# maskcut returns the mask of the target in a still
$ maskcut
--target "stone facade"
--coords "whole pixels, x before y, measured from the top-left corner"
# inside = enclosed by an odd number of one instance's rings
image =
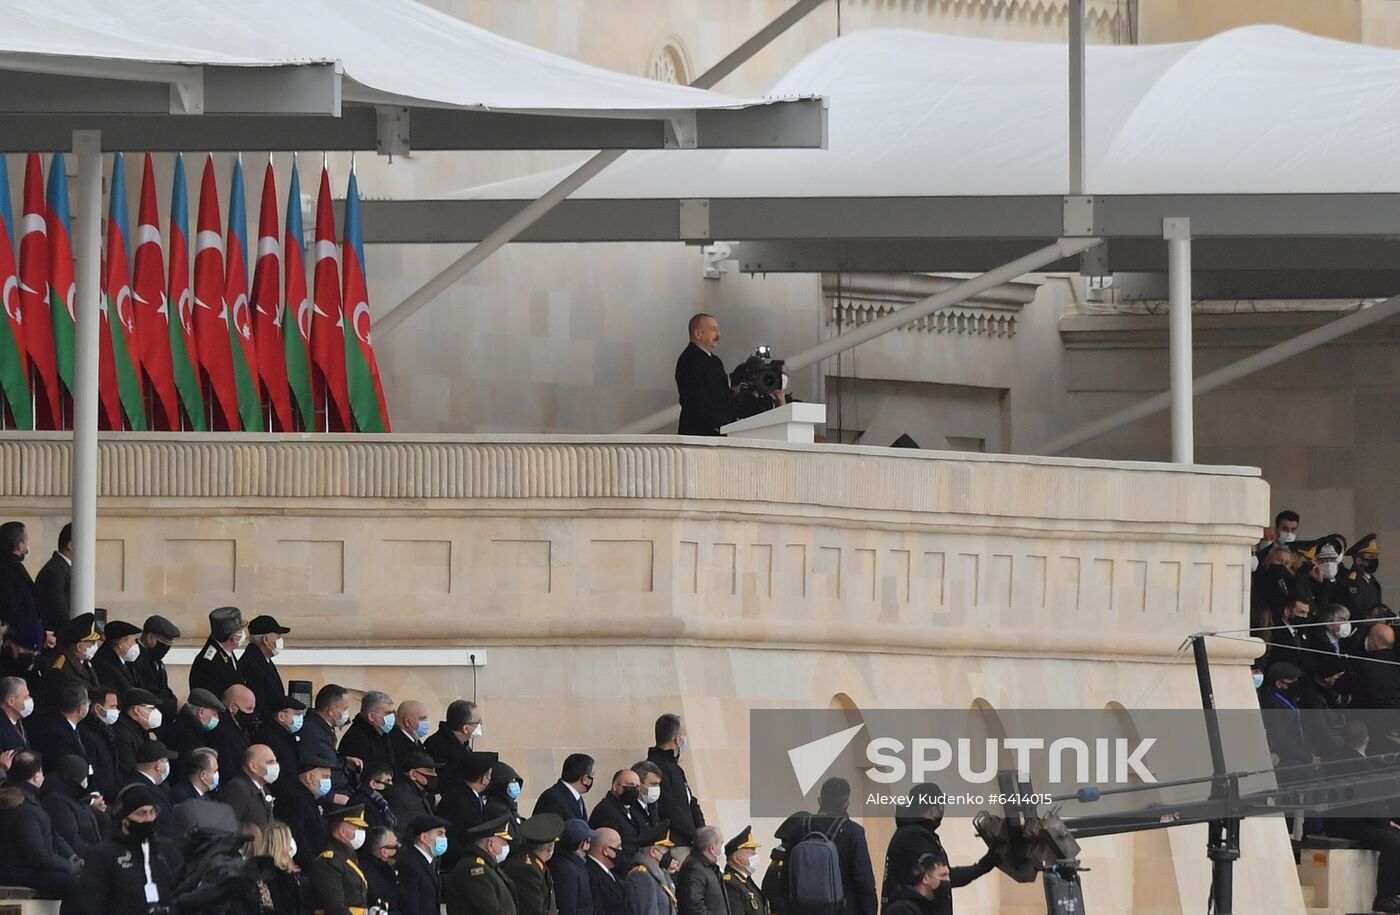
[[[166,614],[188,634],[171,657],[176,681],[206,630],[205,613],[221,603],[273,614],[292,627],[283,675],[424,699],[435,715],[455,696],[478,694],[486,713],[486,745],[520,765],[527,809],[570,751],[590,751],[606,774],[643,756],[655,714],[674,709],[687,717],[691,739],[688,766],[709,816],[731,835],[748,820],[748,711],[758,707],[972,707],[1195,707],[1194,670],[1174,653],[1185,633],[1246,625],[1244,562],[1267,507],[1267,488],[1253,471],[1062,459],[642,437],[388,436],[384,438],[126,435],[104,435],[100,450],[99,601],[121,619]],[[1209,876],[1198,829],[1087,843],[1087,891],[1095,912],[1180,912],[1195,908]],[[43,556],[67,515],[68,450],[59,435],[0,435],[0,514],[29,522],[36,559]],[[1297,885],[1281,823],[1250,823],[1237,892],[1248,910],[1296,911]],[[1036,912],[1040,889],[990,877],[959,893],[960,912]],[[1247,707],[1253,698],[1245,665],[1258,646],[1224,641],[1212,646],[1221,705]],[[955,859],[970,860],[979,844],[964,821],[945,828]],[[877,856],[889,836],[888,822],[869,821]],[[766,842],[776,822],[754,824]]]

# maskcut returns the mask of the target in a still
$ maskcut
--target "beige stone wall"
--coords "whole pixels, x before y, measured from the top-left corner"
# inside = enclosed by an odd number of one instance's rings
[[[688,766],[709,816],[731,834],[748,822],[748,712],[755,707],[1038,707],[1194,707],[1194,671],[1174,654],[1185,633],[1245,623],[1243,562],[1266,510],[1267,488],[1251,471],[849,448],[650,438],[388,437],[373,439],[226,436],[217,438],[104,435],[100,453],[99,599],[118,617],[171,616],[197,644],[208,609],[224,602],[275,615],[293,628],[283,674],[424,699],[436,714],[451,698],[476,693],[485,705],[487,745],[520,765],[527,804],[556,777],[564,754],[585,749],[607,774],[642,757],[657,713],[675,709],[687,717],[691,739]],[[1184,832],[1088,843],[1087,891],[1095,912],[1196,911],[1207,880],[1200,834]],[[31,523],[37,559],[66,517],[67,449],[58,436],[0,436],[0,514]],[[1280,823],[1250,823],[1240,875],[1242,910],[1297,911],[1298,892]],[[1040,892],[993,876],[960,893],[960,912],[1034,912]],[[1221,642],[1214,650],[1222,706],[1253,702],[1245,663],[1255,646]],[[978,845],[965,821],[945,829],[955,859],[970,861]],[[866,823],[878,858],[891,830],[887,822]],[[474,672],[465,663],[465,649],[483,650],[488,663]],[[776,823],[758,822],[765,843]]]

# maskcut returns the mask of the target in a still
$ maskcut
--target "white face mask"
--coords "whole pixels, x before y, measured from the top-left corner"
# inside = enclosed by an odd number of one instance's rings
[[[106,725],[111,726],[115,725],[119,719],[119,710],[115,708],[105,708],[100,714],[100,718]]]
[[[150,710],[148,721],[148,729],[153,730],[160,728],[163,722],[163,717],[159,708]]]
[[[470,736],[473,739],[477,739],[481,737],[483,733],[483,728],[481,723],[478,723],[473,730]]]
[[[20,713],[22,718],[27,718],[34,712],[34,699],[31,697],[26,697],[23,703]]]
[[[298,848],[297,844],[294,838],[290,839],[289,852],[289,856],[294,858],[297,854]]]
[[[1335,579],[1338,569],[1338,563],[1335,561],[1328,561],[1321,564],[1322,573],[1324,578],[1329,581]]]
[[[83,644],[80,648],[80,654],[83,659],[90,661],[95,654],[98,648],[97,642],[89,642]]]
[[[648,805],[655,804],[659,799],[661,791],[660,786],[648,786],[645,790],[642,796],[645,801]]]
[[[343,727],[349,724],[351,717],[347,709],[341,713],[336,722],[336,727]]]
[[[1249,568],[1251,574],[1258,570],[1259,562],[1257,555],[1250,555]]]
[[[1348,622],[1344,622],[1339,626],[1338,637],[1341,639],[1345,639],[1351,636],[1353,631],[1352,623]]]
[[[497,864],[504,862],[508,856],[510,851],[510,845],[508,843],[503,845],[497,854],[495,860]]]
[[[1280,531],[1277,536],[1276,542],[1280,544],[1285,545],[1294,542],[1296,538],[1296,533],[1294,532]]]
[[[358,851],[364,844],[366,834],[364,829],[356,828],[351,838],[350,843],[351,848]]]
[[[275,641],[272,653],[274,656],[280,654],[284,649],[284,639],[279,636]]]
[[[268,764],[266,773],[263,780],[269,784],[274,783],[280,775],[280,764],[276,762]]]
[[[140,652],[140,648],[137,643],[133,643],[122,655],[122,660],[127,663],[133,663],[139,659]]]

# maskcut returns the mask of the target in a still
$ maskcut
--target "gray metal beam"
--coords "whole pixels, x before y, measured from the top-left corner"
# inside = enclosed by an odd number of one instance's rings
[[[1400,270],[1365,270],[1203,271],[1196,269],[1193,275],[1193,297],[1198,300],[1251,300],[1324,299],[1328,298],[1347,299],[1384,298],[1400,286]],[[1116,273],[1113,277],[1113,286],[1122,301],[1165,301],[1168,296],[1167,276],[1163,273]]]
[[[378,138],[375,106],[344,103],[341,117],[311,114],[286,115],[224,114],[187,115],[86,113],[50,114],[0,113],[0,152],[61,151],[69,148],[73,129],[101,129],[105,149],[112,151],[375,151]],[[659,149],[668,147],[666,119],[619,118],[523,114],[440,108],[410,108],[411,148],[417,151]],[[826,109],[823,99],[782,101],[757,108],[711,111],[697,118],[697,148],[735,148],[726,144],[757,148],[821,148],[826,137]]]

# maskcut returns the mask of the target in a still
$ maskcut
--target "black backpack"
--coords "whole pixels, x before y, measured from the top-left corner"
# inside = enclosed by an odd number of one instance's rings
[[[788,910],[791,915],[836,915],[845,899],[838,852],[834,840],[846,821],[845,817],[836,818],[826,831],[812,831],[810,817],[804,821],[804,836],[787,851],[785,865],[788,888]]]

